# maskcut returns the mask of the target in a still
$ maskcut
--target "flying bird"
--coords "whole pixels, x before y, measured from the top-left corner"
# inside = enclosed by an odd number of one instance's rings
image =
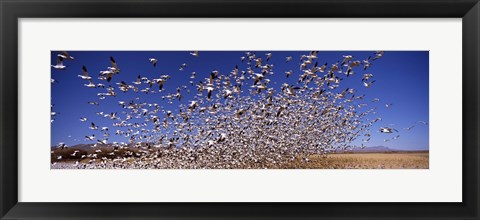
[[[92,88],[96,88],[96,84],[92,82],[94,81],[90,80],[89,79],[89,84],[84,84],[85,87]]]
[[[155,58],[149,58],[149,62],[155,67],[156,67],[158,60]]]
[[[98,126],[97,126],[92,122],[91,121],[91,126],[89,128],[93,130],[98,130]]]
[[[55,69],[61,70],[65,70],[67,66],[66,67],[63,63],[63,58],[61,57],[57,57],[57,61],[56,65],[51,65],[51,67],[53,67]]]
[[[85,80],[90,80],[93,78],[88,75],[87,68],[84,66],[82,66],[82,75],[79,75],[77,76]]]
[[[398,130],[392,128],[386,127],[381,127],[380,130],[381,133],[393,133],[393,131],[398,132]]]
[[[293,57],[292,56],[288,56],[287,58],[286,56],[286,63],[287,63],[293,59]]]
[[[61,59],[74,60],[74,57],[70,56],[66,51],[62,51],[59,55],[58,53],[57,56],[63,58]]]
[[[199,56],[199,52],[198,51],[194,51],[190,53],[192,56],[198,57]]]

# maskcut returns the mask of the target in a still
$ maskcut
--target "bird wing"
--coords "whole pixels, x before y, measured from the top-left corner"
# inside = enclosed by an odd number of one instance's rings
[[[63,58],[59,56],[57,58],[57,65],[63,65]]]
[[[61,54],[66,57],[69,58],[70,57],[68,53],[66,52],[68,51],[62,51]]]
[[[89,77],[88,76],[88,74],[87,69],[84,65],[82,68],[82,72],[83,76]]]
[[[110,55],[110,59],[112,66],[112,67],[117,68],[117,65],[115,59],[111,56]]]

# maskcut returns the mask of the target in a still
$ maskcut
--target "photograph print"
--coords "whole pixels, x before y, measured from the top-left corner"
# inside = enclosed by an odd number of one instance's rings
[[[51,128],[50,169],[429,169],[429,51],[51,51]]]

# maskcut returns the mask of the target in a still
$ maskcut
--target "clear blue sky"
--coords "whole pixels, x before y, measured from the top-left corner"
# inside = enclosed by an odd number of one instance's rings
[[[112,121],[95,114],[101,111],[107,113],[118,112],[120,117],[125,118],[117,101],[129,101],[137,97],[148,103],[157,103],[165,109],[175,111],[180,103],[175,100],[172,105],[161,99],[162,95],[176,92],[176,88],[186,84],[192,92],[187,95],[184,91],[181,103],[185,104],[196,95],[196,87],[189,84],[191,73],[196,72],[195,84],[208,77],[211,71],[216,70],[227,75],[237,64],[240,70],[245,70],[247,66],[246,62],[241,62],[240,57],[245,55],[245,51],[200,51],[200,57],[193,57],[188,51],[67,51],[75,60],[65,60],[64,64],[68,66],[66,70],[51,69],[52,78],[59,82],[52,85],[52,102],[54,111],[59,112],[51,126],[52,135],[51,137],[52,145],[63,142],[69,145],[84,143],[93,143],[84,140],[84,136],[94,134],[98,137],[102,137],[100,130],[94,131],[88,128],[92,121],[100,127],[105,126],[111,128],[109,141],[128,142],[127,138],[113,134],[117,128],[112,126]],[[372,66],[365,71],[361,67],[356,69],[355,74],[347,78],[344,74],[341,88],[355,88],[357,95],[365,94],[366,103],[377,108],[377,115],[370,116],[371,120],[377,116],[384,119],[374,125],[371,141],[365,146],[386,146],[392,148],[414,150],[429,148],[429,127],[415,122],[420,121],[429,122],[429,51],[386,51],[383,57],[375,61]],[[254,51],[259,57],[265,57],[265,53],[272,52],[272,57],[268,63],[275,65],[273,69],[274,75],[270,77],[277,91],[283,82],[295,84],[301,71],[299,69],[299,59],[302,54],[308,54],[308,51]],[[151,78],[159,78],[163,73],[171,76],[164,87],[166,91],[159,94],[149,94],[119,91],[115,83],[123,81],[131,85],[139,75]],[[343,59],[342,55],[353,55],[355,60],[363,60],[369,56],[373,56],[374,51],[320,51],[317,60],[320,65],[326,62],[330,65]],[[89,82],[76,76],[81,75],[83,64],[87,67],[88,71],[94,82],[116,87],[117,97],[108,97],[104,100],[99,100],[97,94],[107,90],[100,88],[91,89],[83,86]],[[121,71],[110,83],[97,79],[99,72],[110,66],[109,56],[114,57]],[[376,82],[369,88],[365,88],[361,81],[363,73],[372,73]],[[398,134],[385,134],[376,132],[380,126],[394,127],[399,130]],[[51,51],[51,65],[55,64],[59,51]],[[150,56],[159,59],[155,68],[149,61]],[[401,138],[384,143],[385,138],[390,138],[399,134]],[[284,71],[293,70],[293,75],[286,79]],[[184,63],[188,64],[184,71],[179,71],[179,66]],[[99,106],[89,105],[89,101],[100,102]],[[292,56],[293,60],[285,64],[286,56]],[[410,132],[403,129],[412,125],[416,125]],[[372,103],[368,101],[378,97],[380,102]],[[79,117],[86,117],[89,122],[81,122]],[[130,122],[144,122],[141,118]],[[394,104],[389,109],[384,104]],[[148,87],[143,83],[140,88]]]

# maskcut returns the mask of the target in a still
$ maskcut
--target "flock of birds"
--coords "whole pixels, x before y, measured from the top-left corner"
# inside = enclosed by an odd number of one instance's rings
[[[354,88],[341,88],[342,81],[356,79],[352,76],[358,71],[364,72],[360,82],[364,87],[369,88],[375,85],[374,75],[367,71],[376,61],[384,56],[384,51],[377,51],[361,61],[350,55],[344,55],[342,60],[332,64],[318,62],[318,51],[312,51],[299,57],[299,71],[290,70],[285,72],[285,78],[298,77],[297,83],[293,84],[283,83],[277,92],[271,84],[271,76],[278,73],[274,71],[274,64],[269,63],[272,53],[259,55],[254,52],[247,52],[239,59],[239,63],[229,73],[222,73],[216,70],[211,71],[207,78],[198,80],[195,71],[191,74],[189,83],[177,88],[175,93],[167,93],[165,89],[173,76],[160,74],[157,78],[148,78],[144,76],[132,76],[132,82],[121,81],[116,79],[121,70],[114,57],[110,57],[110,65],[97,74],[90,74],[86,66],[82,66],[82,74],[77,77],[84,82],[85,89],[97,89],[98,101],[89,102],[90,105],[103,106],[101,101],[127,93],[142,93],[157,96],[171,104],[178,101],[179,105],[171,109],[167,106],[146,102],[137,97],[131,100],[118,101],[118,112],[97,112],[97,116],[110,120],[110,124],[101,126],[92,120],[80,115],[78,119],[93,131],[101,132],[103,136],[85,135],[85,140],[95,149],[94,153],[83,153],[75,151],[67,158],[60,156],[55,161],[75,160],[74,167],[79,168],[263,168],[280,167],[293,161],[308,162],[311,155],[326,155],[331,152],[351,150],[355,147],[364,147],[371,137],[373,125],[382,119],[376,116],[376,108],[369,106],[369,102],[379,102],[378,97],[367,101],[366,94],[358,94]],[[57,63],[51,67],[57,70],[66,70],[65,62],[74,62],[75,58],[63,51],[57,57]],[[399,133],[398,129],[388,126],[373,130],[380,133]],[[183,95],[195,91],[194,99],[185,104],[181,102]],[[126,142],[108,142],[110,135],[124,136]],[[145,58],[155,68],[160,62],[155,58]],[[58,117],[52,104],[51,119],[52,124]],[[102,148],[108,146],[112,149],[107,155],[101,154]],[[56,146],[61,150],[69,148],[65,143],[60,143]],[[179,66],[179,71],[185,71],[188,65],[184,63]],[[422,121],[404,129],[409,132],[416,124],[428,124]],[[52,167],[61,167],[68,163],[53,163]],[[192,51],[191,56],[198,57],[202,55],[197,51]],[[285,62],[293,62],[294,57],[287,56]],[[401,136],[397,135],[384,141],[397,139]],[[59,82],[52,78],[52,85]],[[386,104],[385,108],[390,108],[393,104]]]

